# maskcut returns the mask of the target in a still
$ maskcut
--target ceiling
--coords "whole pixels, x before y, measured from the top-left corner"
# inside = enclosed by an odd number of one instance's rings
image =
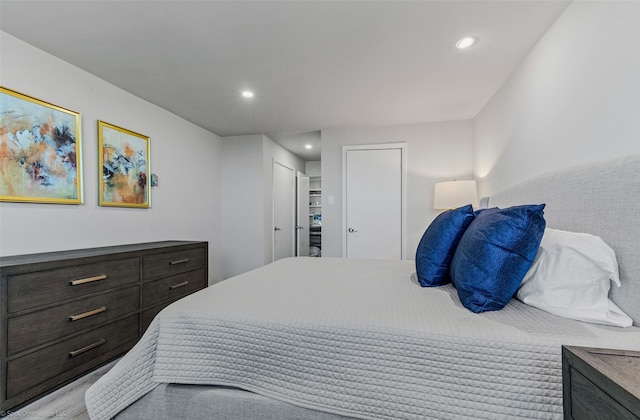
[[[170,111],[218,135],[266,134],[306,160],[319,159],[320,129],[346,127],[365,127],[466,119],[474,117],[564,9],[569,1],[482,1],[216,1],[208,0],[190,1],[0,0],[0,29],[93,74],[133,94]],[[453,44],[463,36],[477,36],[477,44],[466,50],[457,50]],[[244,89],[254,90],[255,96],[248,100],[240,95]],[[310,151],[303,148],[305,143],[315,144]]]

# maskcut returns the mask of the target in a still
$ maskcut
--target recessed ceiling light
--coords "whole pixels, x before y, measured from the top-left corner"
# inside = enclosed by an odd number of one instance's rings
[[[310,144],[306,144],[305,147],[305,149],[312,149],[313,146]]]
[[[255,95],[254,94],[252,91],[246,90],[242,92],[242,96],[246,98],[251,98]]]
[[[475,39],[472,37],[466,37],[457,41],[455,45],[458,49],[463,49],[467,48],[471,46],[475,43]]]

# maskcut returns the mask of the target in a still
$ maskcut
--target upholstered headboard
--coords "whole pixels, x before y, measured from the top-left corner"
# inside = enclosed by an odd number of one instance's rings
[[[577,232],[584,232],[599,236],[615,250],[618,261],[622,287],[611,286],[610,298],[634,320],[634,326],[640,326],[640,154],[611,160],[579,165],[539,176],[508,188],[490,197],[482,203],[489,207],[504,207],[521,204],[546,203],[545,212],[547,227]]]

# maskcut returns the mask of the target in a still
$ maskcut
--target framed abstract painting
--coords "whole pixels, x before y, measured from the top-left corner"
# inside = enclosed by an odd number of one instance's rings
[[[81,133],[79,113],[40,100],[0,86],[0,201],[16,202],[68,204],[82,204]]]
[[[99,206],[150,208],[150,156],[149,137],[137,133],[102,121],[98,121],[100,183],[99,188]]]

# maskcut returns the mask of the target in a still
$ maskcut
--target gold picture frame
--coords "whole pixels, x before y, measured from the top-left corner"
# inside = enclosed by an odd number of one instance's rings
[[[142,208],[150,208],[151,204],[150,187],[150,138],[144,135],[98,120],[99,156],[99,206]]]
[[[13,202],[67,204],[83,204],[82,171],[81,122],[79,113],[0,86],[0,201]]]

